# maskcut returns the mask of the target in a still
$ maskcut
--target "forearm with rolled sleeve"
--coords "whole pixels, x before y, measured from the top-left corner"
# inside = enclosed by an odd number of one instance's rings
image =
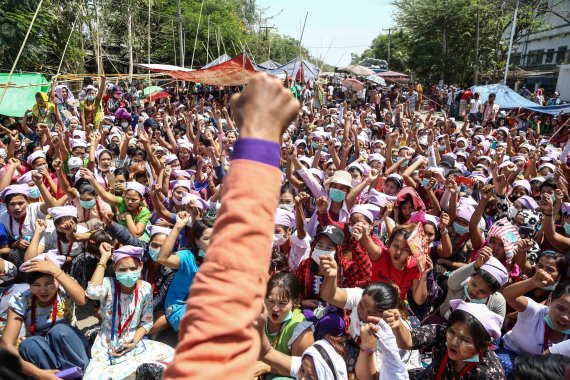
[[[254,377],[255,365],[259,352],[260,344],[257,332],[252,328],[252,324],[262,310],[262,304],[265,293],[274,226],[274,214],[279,202],[279,190],[281,183],[281,173],[279,169],[280,145],[270,141],[251,139],[241,139],[236,142],[233,155],[232,165],[225,178],[223,199],[205,261],[194,279],[187,303],[187,310],[181,322],[179,340],[174,359],[166,371],[164,379],[215,379],[250,380]]]

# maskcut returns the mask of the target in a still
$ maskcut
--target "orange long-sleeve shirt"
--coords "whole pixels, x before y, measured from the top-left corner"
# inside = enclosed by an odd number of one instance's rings
[[[280,149],[279,144],[261,140],[240,139],[236,144],[230,170],[224,180],[222,206],[215,224],[211,243],[205,260],[194,280],[187,303],[187,310],[181,322],[179,340],[174,359],[166,371],[164,379],[216,379],[249,380],[253,378],[260,347],[259,338],[251,323],[259,316],[265,295],[274,226],[274,213],[279,201],[279,188],[281,184],[281,173],[278,168]]]

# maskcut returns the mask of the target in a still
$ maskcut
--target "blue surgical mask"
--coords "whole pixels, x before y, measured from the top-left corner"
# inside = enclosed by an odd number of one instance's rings
[[[133,287],[140,278],[141,273],[140,270],[136,270],[138,271],[120,272],[116,272],[116,277],[119,282],[126,287],[129,288]]]
[[[425,178],[423,178],[422,181],[422,187],[424,187],[424,188],[428,186],[429,182],[429,179]]]
[[[570,235],[570,223],[566,223],[566,221],[564,225],[564,230],[567,235]]]
[[[556,196],[553,194],[550,195],[550,196],[553,203],[557,202],[556,201]]]
[[[343,140],[343,135],[340,135],[336,137],[337,139],[337,141],[342,142]]]
[[[41,194],[39,188],[36,186],[32,186],[34,187],[30,187],[29,192],[29,194],[30,198],[36,199],[34,198],[39,198]]]
[[[206,254],[204,250],[200,248],[198,254],[198,256],[204,258]]]
[[[469,294],[468,291],[468,285],[467,282],[464,286],[464,291],[465,299],[469,300],[469,302],[477,304],[486,304],[484,303],[488,300],[486,299],[472,299]]]
[[[545,323],[552,329],[559,332],[563,333],[567,335],[570,335],[570,329],[564,330],[560,330],[556,329],[550,315],[546,314],[544,318]]]
[[[352,234],[353,230],[353,226],[350,226],[349,224],[348,229],[349,234]]]
[[[440,153],[441,151],[445,151],[446,149],[446,145],[439,145],[439,149]]]
[[[148,249],[149,254],[153,261],[158,261],[158,257],[160,250],[160,248],[157,249],[151,248]]]
[[[400,166],[402,168],[407,167],[409,164],[409,160],[405,160]]]
[[[96,200],[94,199],[93,199],[89,201],[80,200],[80,205],[85,209],[89,209],[93,208],[96,204]]]
[[[461,225],[456,222],[453,222],[453,226],[454,230],[457,234],[462,235],[467,234],[469,231],[469,227],[466,227]]]
[[[340,202],[344,201],[346,197],[346,193],[344,191],[337,189],[333,189],[330,189],[329,194],[332,201],[336,202]]]
[[[480,360],[479,355],[480,354],[476,354],[471,357],[467,359],[462,360],[467,363],[479,363]]]
[[[283,321],[283,323],[287,322],[292,319],[293,314],[292,311],[289,311],[289,312],[285,317]]]
[[[319,148],[319,144],[315,142],[312,142],[312,145],[313,149],[317,149]]]
[[[95,96],[91,95],[87,95],[89,96],[86,96],[86,100],[90,101],[94,101],[95,100]]]

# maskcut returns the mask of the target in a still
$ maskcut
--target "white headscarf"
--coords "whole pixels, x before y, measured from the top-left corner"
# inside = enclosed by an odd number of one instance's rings
[[[336,379],[341,380],[348,380],[347,370],[344,358],[339,354],[329,342],[323,339],[316,342],[310,347],[305,350],[302,356],[310,356],[313,360],[316,374],[318,379],[335,379],[335,377],[330,366],[321,355],[315,346],[322,347],[328,355],[336,373]]]

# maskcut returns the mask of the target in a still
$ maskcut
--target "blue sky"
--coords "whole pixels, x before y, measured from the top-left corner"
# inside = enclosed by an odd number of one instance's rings
[[[300,37],[302,25],[307,11],[308,16],[302,42],[309,50],[313,56],[324,58],[326,63],[336,66],[344,66],[350,63],[351,52],[361,54],[370,44],[374,37],[381,33],[382,29],[394,26],[392,19],[394,7],[388,0],[257,0],[258,5],[262,8],[269,7],[265,15],[278,15],[272,20],[268,22],[268,26],[275,26],[281,34],[289,35],[297,39]],[[332,42],[332,47],[327,51]]]

